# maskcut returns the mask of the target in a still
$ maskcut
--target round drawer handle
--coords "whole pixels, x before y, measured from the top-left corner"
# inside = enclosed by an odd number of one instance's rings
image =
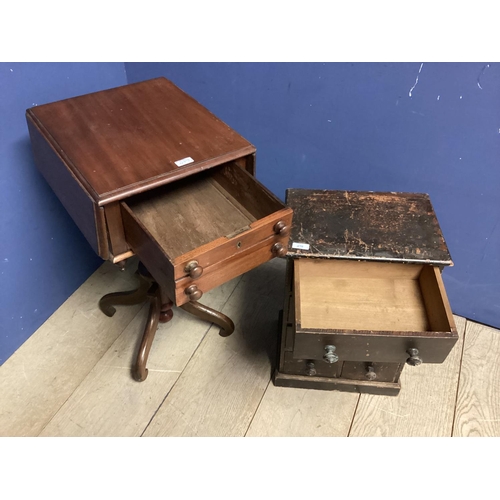
[[[367,367],[367,370],[365,376],[368,379],[366,380],[372,381],[376,380],[377,376],[377,375],[373,366],[372,367],[371,365]]]
[[[203,273],[203,268],[199,265],[197,261],[191,261],[186,265],[185,270],[185,272],[188,273],[191,278],[195,279],[200,277]]]
[[[196,285],[191,285],[185,289],[185,292],[188,296],[190,301],[196,301],[200,299],[202,297],[203,293]]]
[[[287,234],[289,229],[285,222],[284,221],[280,221],[275,224],[273,229],[274,229],[275,234],[281,235],[285,235]]]
[[[336,349],[336,346],[332,345],[328,345],[324,348],[326,352],[323,357],[323,358],[326,362],[331,364],[334,363],[338,362],[339,358],[337,354],[335,353]]]
[[[287,253],[287,249],[280,243],[275,243],[271,248],[272,254],[278,257],[284,257]]]
[[[311,362],[307,362],[306,367],[307,367],[306,371],[306,375],[311,376],[315,376],[317,372],[315,368],[315,366],[314,362],[310,361]]]
[[[415,348],[408,348],[406,352],[411,356],[407,359],[406,363],[412,366],[417,366],[423,363],[422,359],[419,356],[419,350]]]

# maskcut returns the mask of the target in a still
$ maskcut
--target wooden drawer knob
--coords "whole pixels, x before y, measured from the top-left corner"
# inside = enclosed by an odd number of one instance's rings
[[[377,375],[373,366],[368,366],[367,369],[365,376],[367,380],[372,381],[376,380],[377,376]]]
[[[186,265],[185,270],[185,272],[187,272],[191,278],[195,279],[201,276],[203,272],[203,268],[199,265],[197,261],[191,261]]]
[[[287,253],[287,249],[280,243],[275,243],[271,248],[272,254],[278,257],[284,257]]]
[[[196,301],[200,299],[202,297],[203,293],[196,285],[191,285],[185,289],[185,292],[188,296],[190,301]]]
[[[284,221],[280,221],[275,224],[274,229],[275,234],[282,235],[288,234],[287,233],[289,229],[287,225],[286,225]]]
[[[315,368],[315,366],[314,362],[310,361],[306,363],[306,375],[311,376],[315,376],[317,372]]]
[[[417,366],[423,363],[422,359],[419,356],[419,350],[415,348],[410,348],[406,351],[410,356],[406,361],[409,365],[413,366]]]
[[[331,364],[334,363],[338,362],[339,358],[337,354],[335,353],[336,349],[337,348],[333,345],[328,345],[324,348],[326,352],[323,357],[323,358],[326,362]]]

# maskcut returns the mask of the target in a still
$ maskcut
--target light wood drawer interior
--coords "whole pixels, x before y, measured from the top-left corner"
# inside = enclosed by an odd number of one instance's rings
[[[294,268],[294,283],[296,318],[296,336],[293,357],[322,357],[326,345],[333,344],[342,360],[399,362],[408,357],[407,349],[414,347],[424,349],[423,360],[429,362],[442,362],[458,337],[439,269],[428,265],[362,262],[320,259],[297,259]]]

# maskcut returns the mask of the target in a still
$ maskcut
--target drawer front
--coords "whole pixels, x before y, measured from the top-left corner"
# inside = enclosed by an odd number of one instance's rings
[[[371,381],[386,382],[398,382],[400,374],[404,366],[404,363],[399,363],[357,362],[347,361],[343,363],[341,377],[346,379]]]
[[[278,242],[282,242],[285,246],[287,236],[273,236],[253,246],[244,249],[229,256],[228,258],[222,259],[205,269],[200,277],[195,279],[188,277],[183,277],[175,282],[175,304],[179,306],[191,300],[189,295],[194,289],[202,294],[270,260],[276,256],[273,252],[273,246]]]
[[[254,222],[233,235],[228,235],[196,249],[179,257],[174,260],[174,276],[177,281],[185,277],[189,277],[189,271],[188,264],[195,262],[202,272],[224,260],[242,254],[246,254],[249,249],[270,238],[274,239],[272,243],[280,244],[285,250],[288,246],[289,232],[292,220],[292,210],[287,208]],[[278,232],[280,227],[285,229],[281,234]]]
[[[428,336],[421,332],[416,333],[408,332],[398,332],[383,334],[370,333],[366,334],[334,334],[313,332],[315,333],[295,333],[294,358],[299,359],[303,358],[320,360],[327,359],[329,351],[339,358],[337,362],[344,361],[401,363],[410,358],[409,349],[418,349],[418,356],[422,362],[433,363],[443,363],[458,339],[456,334],[448,332],[427,332]],[[336,349],[331,350],[330,345]]]
[[[292,352],[284,352],[282,356],[283,360],[280,364],[280,371],[286,374],[306,376],[316,376],[332,378],[340,377],[342,367],[341,364],[329,364],[322,361],[302,359],[294,359]]]

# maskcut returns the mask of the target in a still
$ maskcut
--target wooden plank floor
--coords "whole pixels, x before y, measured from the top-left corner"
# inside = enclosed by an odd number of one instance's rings
[[[134,288],[133,264],[123,273],[107,262],[87,280],[0,369],[0,436],[356,436],[500,436],[500,331],[455,316],[461,338],[445,363],[406,367],[401,378],[402,389],[399,397],[389,397],[275,387],[270,380],[275,358],[278,312],[282,308],[284,284],[284,260],[274,260],[206,294],[203,302],[229,315],[237,327],[228,339],[218,336],[218,328],[175,308],[173,321],[159,327],[150,355],[148,379],[142,383],[132,381],[130,367],[139,343],[147,311],[145,306],[119,307],[113,319],[105,317],[97,307],[98,298],[105,293]]]

